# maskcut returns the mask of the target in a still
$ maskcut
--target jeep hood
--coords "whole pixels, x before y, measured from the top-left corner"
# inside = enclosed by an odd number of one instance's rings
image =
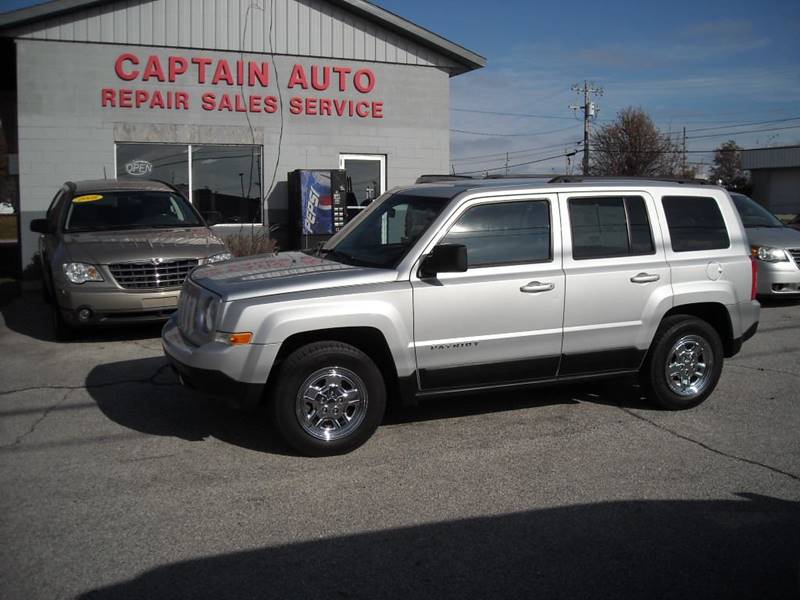
[[[169,259],[203,258],[226,251],[223,242],[205,227],[185,228],[134,230],[100,231],[77,233],[65,233],[63,239],[66,252],[71,261],[95,264],[110,264],[118,262],[146,261],[154,258]]]
[[[216,293],[228,301],[232,300],[294,292],[302,292],[373,283],[381,283],[395,281],[397,277],[395,270],[354,266],[298,252],[287,252],[274,255],[265,255],[242,258],[197,268],[192,272],[191,279],[198,284]]]
[[[800,231],[787,227],[750,227],[745,229],[750,245],[767,246],[786,249],[787,248],[800,248]]]

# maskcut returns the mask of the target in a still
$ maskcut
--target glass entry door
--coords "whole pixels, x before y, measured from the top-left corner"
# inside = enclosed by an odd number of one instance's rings
[[[339,168],[346,170],[348,181],[353,194],[348,201],[348,205],[365,206],[369,204],[386,190],[386,155],[381,155],[341,154]]]

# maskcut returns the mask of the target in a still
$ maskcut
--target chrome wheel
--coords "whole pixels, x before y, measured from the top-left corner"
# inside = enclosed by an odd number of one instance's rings
[[[709,343],[701,336],[692,334],[684,336],[677,340],[667,355],[665,370],[667,384],[672,391],[680,396],[687,397],[697,396],[703,392],[711,379],[714,357]]]
[[[327,367],[316,371],[302,382],[296,397],[295,412],[298,420],[304,431],[315,438],[327,441],[335,440],[348,436],[360,426],[367,412],[368,397],[365,384],[360,377],[350,370],[340,367]]]

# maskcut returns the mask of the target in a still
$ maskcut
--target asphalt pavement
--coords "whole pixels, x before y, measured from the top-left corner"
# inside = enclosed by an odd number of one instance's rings
[[[367,445],[346,456],[311,460],[293,455],[270,431],[265,413],[234,413],[217,400],[180,388],[162,356],[157,325],[93,333],[68,344],[52,341],[46,306],[31,292],[0,300],[0,598],[26,600],[64,598],[643,598],[800,598],[800,303],[777,303],[764,307],[759,332],[725,368],[718,389],[701,407],[685,412],[654,411],[631,380],[428,401],[417,408],[394,410]]]

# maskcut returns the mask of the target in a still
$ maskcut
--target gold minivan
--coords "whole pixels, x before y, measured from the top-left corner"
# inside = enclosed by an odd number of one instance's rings
[[[65,183],[53,199],[45,218],[32,220],[30,230],[40,234],[39,247],[42,269],[44,295],[52,307],[53,324],[57,338],[67,338],[74,328],[82,326],[165,320],[176,309],[180,289],[189,272],[198,265],[228,260],[231,256],[223,242],[210,229],[199,213],[177,189],[163,182],[135,180],[93,180]]]

